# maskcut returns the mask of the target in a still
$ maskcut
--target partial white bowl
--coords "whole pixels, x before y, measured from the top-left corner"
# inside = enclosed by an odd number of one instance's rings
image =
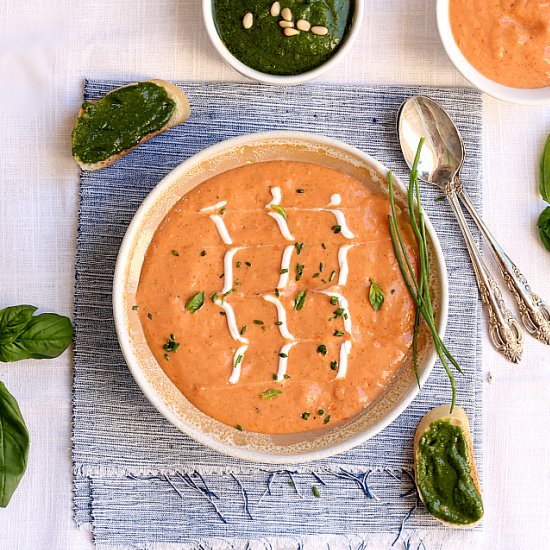
[[[445,49],[448,55],[455,66],[470,83],[480,90],[497,99],[518,104],[533,105],[550,104],[550,86],[542,88],[531,89],[510,87],[499,84],[488,78],[475,69],[465,57],[455,41],[452,31],[449,14],[449,0],[438,0],[437,5],[437,21],[440,35]]]
[[[400,415],[420,391],[411,364],[405,365],[398,372],[384,393],[355,417],[341,424],[306,433],[286,435],[270,435],[238,431],[204,414],[191,404],[163,372],[147,345],[139,319],[132,307],[136,302],[136,294],[145,253],[157,228],[173,205],[185,194],[201,183],[217,174],[248,163],[275,160],[287,160],[317,163],[337,169],[362,181],[373,181],[380,185],[381,191],[387,193],[388,169],[360,150],[333,139],[305,133],[284,131],[245,135],[225,141],[204,150],[185,161],[164,178],[147,197],[133,218],[120,248],[114,277],[113,298],[114,319],[121,348],[129,368],[144,394],[158,411],[177,428],[197,441],[215,450],[233,457],[250,461],[284,464],[312,461],[338,454],[363,443],[377,434]],[[430,222],[426,220],[435,268],[431,283],[439,333],[444,334],[447,322],[448,304],[447,272],[439,242]],[[419,377],[421,385],[426,381],[435,362],[436,354],[429,338],[419,363]],[[405,188],[397,181],[396,188],[398,203],[406,204]]]
[[[315,69],[297,75],[285,76],[268,74],[256,70],[244,64],[229,51],[217,31],[213,12],[214,0],[203,0],[203,18],[208,35],[213,45],[224,60],[237,71],[249,79],[267,84],[284,86],[297,85],[315,79],[331,69],[342,60],[352,46],[360,30],[364,15],[364,0],[353,0],[355,4],[353,20],[348,34],[344,41],[335,54],[324,63]]]

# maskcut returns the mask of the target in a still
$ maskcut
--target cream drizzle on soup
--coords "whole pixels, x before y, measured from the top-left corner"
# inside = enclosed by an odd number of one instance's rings
[[[388,231],[389,200],[370,182],[362,182],[322,165],[285,161],[250,164],[215,176],[190,191],[171,209],[157,230],[146,253],[137,293],[138,311],[148,345],[163,370],[184,395],[204,413],[228,425],[262,433],[292,433],[324,428],[356,415],[381,394],[401,366],[406,363],[411,350],[415,308],[399,272]],[[384,305],[376,312],[368,300],[371,279],[385,291]],[[185,308],[188,301],[200,291],[205,293],[204,305],[193,313]],[[415,248],[408,245],[410,256],[416,258]]]

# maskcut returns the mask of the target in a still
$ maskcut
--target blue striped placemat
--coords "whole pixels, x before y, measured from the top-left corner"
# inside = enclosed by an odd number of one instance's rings
[[[337,138],[365,150],[407,180],[408,174],[395,137],[395,115],[403,99],[420,92],[438,100],[447,108],[464,134],[469,157],[461,175],[475,204],[480,205],[482,106],[480,93],[469,89],[450,89],[317,85],[304,87],[280,88],[249,84],[216,84],[180,83],[190,99],[192,115],[188,122],[151,140],[106,170],[82,173],[76,266],[73,419],[73,454],[75,477],[74,509],[77,525],[91,524],[95,542],[101,547],[166,548],[320,547],[321,542],[355,548],[389,547],[396,540],[440,543],[448,536],[418,504],[412,481],[412,438],[418,421],[427,410],[449,399],[449,384],[439,363],[418,397],[396,421],[366,444],[333,458],[286,469],[237,461],[210,450],[177,431],[145,399],[127,369],[116,339],[111,308],[112,279],[118,249],[131,218],[151,189],[172,169],[195,152],[224,139],[249,132],[284,129],[314,132]],[[481,384],[480,307],[476,286],[462,237],[446,203],[434,202],[438,191],[423,187],[424,205],[441,239],[449,272],[451,304],[446,341],[466,373],[457,379],[459,401],[470,416],[477,453],[481,448]],[[85,83],[85,100],[91,100],[126,82],[90,80]],[[312,485],[319,487],[321,499],[312,495]]]

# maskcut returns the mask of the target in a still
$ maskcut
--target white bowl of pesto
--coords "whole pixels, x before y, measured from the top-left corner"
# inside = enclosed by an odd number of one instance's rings
[[[142,391],[157,410],[177,428],[197,441],[219,452],[243,460],[276,464],[291,464],[316,460],[338,454],[366,442],[395,420],[420,392],[412,365],[412,354],[408,353],[383,391],[357,414],[339,423],[324,423],[322,418],[307,432],[270,434],[251,431],[221,422],[199,410],[170,379],[160,365],[162,358],[155,357],[148,344],[142,322],[148,323],[144,307],[137,311],[138,289],[147,251],[157,231],[175,204],[204,182],[233,169],[271,161],[310,163],[340,172],[376,194],[380,201],[386,201],[388,192],[388,169],[362,151],[333,139],[305,133],[281,131],[245,135],[228,140],[208,148],[185,161],[162,180],[144,201],[131,222],[120,249],[114,278],[113,297],[114,320],[121,348],[129,368]],[[426,220],[432,262],[430,278],[437,330],[444,337],[448,311],[448,287],[446,267],[438,239],[430,222]],[[424,333],[418,360],[418,372],[420,387],[426,382],[437,356],[429,338]],[[406,219],[406,191],[397,180],[395,184],[396,202]],[[208,303],[195,317],[182,310],[182,313],[201,323],[210,310],[221,320],[207,295]],[[382,236],[388,229],[384,222],[378,227]],[[407,295],[406,289],[397,291],[395,297]],[[252,324],[246,336],[253,336]],[[388,292],[388,306],[392,303]]]
[[[297,85],[319,77],[340,62],[352,46],[361,28],[365,9],[363,0],[319,0],[314,3],[304,3],[293,0],[274,1],[267,4],[260,0],[249,2],[230,0],[203,0],[203,17],[208,35],[214,47],[225,61],[244,76],[256,81],[273,85]]]

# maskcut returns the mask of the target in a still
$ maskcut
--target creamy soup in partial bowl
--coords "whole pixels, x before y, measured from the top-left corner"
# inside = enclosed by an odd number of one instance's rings
[[[418,391],[411,363],[415,308],[398,268],[388,229],[389,202],[385,170],[355,149],[325,139],[298,133],[284,139],[277,133],[236,139],[240,146],[220,145],[170,174],[144,203],[127,233],[117,267],[114,294],[115,318],[122,348],[134,376],[148,397],[174,424],[200,441],[229,454],[255,460],[294,462],[333,454],[367,439],[398,415]],[[441,331],[446,323],[446,275],[439,248],[429,225],[434,248],[434,296]],[[425,381],[435,357],[427,339],[421,337],[420,381]],[[409,255],[415,263],[417,252],[405,213],[400,214]]]

